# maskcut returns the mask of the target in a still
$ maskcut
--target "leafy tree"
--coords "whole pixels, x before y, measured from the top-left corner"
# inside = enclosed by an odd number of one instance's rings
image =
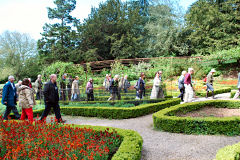
[[[109,0],[104,3],[100,3],[99,8],[92,8],[92,12],[82,25],[78,27],[79,35],[79,50],[83,51],[86,55],[87,52],[93,56],[91,56],[93,60],[99,60],[121,58],[128,58],[143,57],[145,56],[144,51],[145,50],[144,46],[145,46],[142,35],[145,31],[144,26],[144,21],[140,11],[141,9],[140,3],[137,1],[126,2],[122,2],[119,0]],[[87,61],[84,57],[82,58]]]
[[[42,75],[44,75],[43,79],[46,81],[49,80],[50,75],[53,74],[57,74],[57,82],[61,82],[62,78],[62,77],[65,73],[71,75],[72,77],[79,76],[80,80],[85,80],[84,71],[83,67],[81,66],[77,66],[75,65],[71,62],[62,62],[58,61],[54,63],[53,63],[47,67],[44,68],[42,72]]]
[[[155,0],[149,8],[149,13],[150,19],[148,23],[146,24],[145,28],[149,31],[148,44],[148,48],[152,56],[156,57],[157,56],[181,55],[187,54],[188,48],[188,46],[181,40],[183,39],[182,35],[183,26],[182,17],[183,15],[180,8],[175,4],[178,4],[177,1],[171,0],[167,1]]]
[[[75,48],[76,34],[76,30],[75,32],[74,27],[78,22],[78,20],[70,15],[71,12],[75,9],[76,5],[76,0],[54,0],[54,4],[56,5],[56,8],[47,8],[48,12],[48,18],[51,20],[58,20],[58,22],[53,24],[45,24],[43,28],[44,32],[42,33],[42,37],[43,38],[38,41],[38,49],[40,54],[44,61],[49,61],[49,64],[50,63],[56,60],[67,61],[70,59]]]
[[[218,50],[229,49],[238,46],[240,43],[240,33],[239,35],[240,27],[240,9],[239,0],[199,0],[193,4],[186,15],[186,28],[191,32],[186,38],[191,42],[191,46],[192,50],[196,53],[203,54],[208,54],[214,52]]]
[[[27,34],[17,32],[13,32],[7,31],[0,35],[0,55],[1,67],[0,71],[4,74],[1,74],[0,79],[3,80],[7,78],[10,74],[15,75],[17,79],[24,78],[24,76],[28,77],[32,77],[34,78],[38,73],[40,69],[40,66],[38,66],[38,58],[37,54],[36,41],[33,39]],[[30,72],[26,72],[31,68],[35,69]]]

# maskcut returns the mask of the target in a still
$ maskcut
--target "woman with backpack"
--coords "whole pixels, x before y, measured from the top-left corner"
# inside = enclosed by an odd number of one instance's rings
[[[22,84],[19,88],[19,105],[22,109],[22,114],[20,120],[25,120],[27,115],[29,121],[32,122],[33,122],[33,109],[32,109],[35,104],[36,106],[36,102],[34,96],[34,90],[29,86],[30,84],[30,82],[28,78],[25,78],[22,83]]]

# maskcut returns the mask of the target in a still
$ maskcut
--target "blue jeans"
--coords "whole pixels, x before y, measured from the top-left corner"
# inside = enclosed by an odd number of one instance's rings
[[[213,85],[208,83],[206,84],[207,86],[207,91],[212,91],[213,93],[214,90]]]

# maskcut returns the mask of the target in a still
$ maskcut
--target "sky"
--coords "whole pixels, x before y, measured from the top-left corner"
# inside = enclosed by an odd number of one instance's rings
[[[23,33],[28,33],[33,38],[37,40],[37,39],[42,38],[41,37],[40,33],[44,30],[42,28],[45,23],[51,23],[51,22],[48,18],[47,11],[47,7],[55,7],[54,3],[53,5],[53,0],[0,0],[0,33],[2,33],[7,30],[11,31],[15,31]],[[104,1],[106,0],[77,0],[77,3],[76,8],[72,13],[71,15],[81,20],[81,21],[85,18],[87,18],[91,11],[92,6],[93,7],[98,7],[99,3]],[[190,5],[196,1],[197,0],[180,0],[180,5],[186,10]]]

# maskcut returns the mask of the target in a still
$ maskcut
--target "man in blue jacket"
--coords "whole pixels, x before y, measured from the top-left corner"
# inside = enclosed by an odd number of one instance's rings
[[[5,105],[6,105],[6,110],[4,114],[4,120],[8,120],[8,116],[12,110],[14,114],[17,119],[21,118],[20,117],[20,116],[16,107],[17,103],[17,97],[16,88],[14,82],[14,78],[13,76],[9,76],[8,79],[9,81],[5,84],[3,88],[2,99],[2,104]]]

